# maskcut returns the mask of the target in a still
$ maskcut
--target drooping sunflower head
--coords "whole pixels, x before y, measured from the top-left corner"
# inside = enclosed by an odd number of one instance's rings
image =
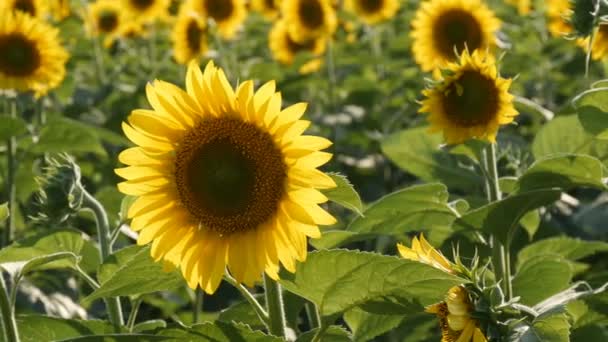
[[[572,14],[570,0],[546,0],[546,12],[548,24],[548,29],[551,34],[556,37],[562,37],[572,32],[573,28],[568,19]]]
[[[591,55],[592,59],[597,60],[603,59],[608,56],[608,24],[602,24],[598,26],[593,39],[591,46]],[[591,39],[591,37],[577,39],[577,44],[581,47],[587,52],[589,51],[589,42]]]
[[[476,138],[494,142],[500,125],[511,123],[518,114],[512,103],[513,97],[508,91],[512,80],[501,78],[498,74],[494,59],[486,55],[481,54],[476,51],[471,54],[465,49],[457,63],[452,63],[448,65],[446,74],[430,88],[423,91],[425,98],[419,111],[423,113],[429,113],[428,118],[431,132],[443,131],[444,138],[448,144],[461,143],[471,138]]]
[[[390,19],[395,16],[400,6],[399,1],[397,0],[347,0],[345,3],[345,8],[361,18],[366,24],[372,25]]]
[[[432,305],[426,308],[426,312],[436,314],[439,319],[440,326],[442,333],[442,338],[441,342],[486,342],[487,339],[479,327],[477,321],[470,316],[473,308],[468,292],[464,286],[456,286],[451,288],[446,296],[445,301]]]
[[[412,50],[416,61],[424,71],[432,71],[437,68],[445,67],[448,63],[457,60],[457,55],[465,50],[486,52],[496,44],[494,33],[500,28],[500,22],[489,8],[480,0],[429,0],[422,3],[416,13],[415,18],[412,23],[412,29],[411,36],[413,40]]]
[[[291,65],[298,53],[304,52],[308,52],[315,56],[320,56],[325,52],[326,46],[326,38],[323,36],[304,43],[298,43],[293,40],[288,33],[287,23],[282,19],[274,24],[269,34],[269,46],[274,59],[283,64],[287,65]],[[316,71],[320,68],[322,62],[320,58],[315,58],[301,66],[299,71],[304,74]]]
[[[211,19],[217,25],[217,29],[220,35],[226,39],[232,39],[245,20],[247,15],[247,11],[245,3],[243,0],[190,0],[187,5],[203,17]]]
[[[251,0],[251,8],[256,11],[262,14],[266,19],[271,21],[279,17],[280,13],[280,6],[281,0]]]
[[[170,4],[170,0],[121,0],[121,7],[125,9],[128,16],[140,21],[148,23],[158,20],[164,20],[169,16],[168,12]]]
[[[190,64],[187,74],[185,91],[169,83],[157,81],[147,87],[147,96],[154,110],[134,110],[123,127],[124,132],[137,146],[123,151],[118,159],[129,166],[115,171],[127,181],[118,184],[120,192],[138,197],[127,214],[132,218],[131,227],[139,233],[138,245],[152,242],[151,254],[153,258],[178,267],[191,287],[201,286],[208,294],[215,291],[227,267],[235,280],[251,285],[260,278],[263,272],[276,279],[280,263],[289,271],[295,272],[295,260],[305,260],[307,252],[307,236],[320,237],[318,225],[335,223],[335,219],[318,205],[328,200],[318,189],[335,187],[333,179],[316,169],[331,159],[331,154],[319,151],[332,144],[324,138],[302,135],[311,122],[300,119],[307,106],[301,102],[281,110],[281,94],[275,91],[275,82],[268,82],[254,92],[253,81],[242,82],[235,91],[222,72],[210,61],[203,73],[195,63]]]
[[[322,36],[330,36],[335,32],[337,25],[337,17],[335,9],[332,6],[331,0],[283,0],[282,5],[282,14],[284,18],[289,24],[288,28],[291,38],[298,43],[304,43]]]
[[[22,92],[33,91],[36,96],[44,95],[47,91],[58,86],[65,77],[65,64],[68,58],[68,52],[61,46],[58,35],[58,30],[47,24],[26,14],[16,12],[2,15],[0,19],[0,89],[12,89]]]
[[[186,64],[192,60],[198,58],[207,52],[207,28],[206,21],[195,12],[187,10],[180,11],[172,33],[174,56],[177,62],[181,64]]]
[[[49,8],[47,2],[49,0],[4,0],[0,5],[2,9],[2,13],[6,13],[3,11],[15,11],[19,12],[38,18],[44,18],[48,13]]]
[[[401,244],[397,245],[399,253],[403,258],[424,263],[448,273],[454,273],[454,265],[444,256],[431,245],[430,245],[421,233],[420,238],[414,237],[412,240],[412,246],[409,248]]]

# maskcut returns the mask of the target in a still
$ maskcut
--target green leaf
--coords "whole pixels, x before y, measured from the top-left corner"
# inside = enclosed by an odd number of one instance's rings
[[[57,341],[89,335],[108,334],[115,332],[113,326],[107,322],[94,320],[84,320],[64,319],[40,315],[18,315],[16,319],[21,340],[23,342]]]
[[[539,189],[558,188],[566,191],[576,187],[594,187],[600,189],[607,189],[603,182],[603,164],[597,159],[588,155],[566,154],[564,155],[554,156],[536,161],[520,178],[518,182],[516,191],[523,192]]]
[[[585,130],[599,139],[608,139],[608,103],[607,99],[608,95],[608,88],[596,88],[583,92],[572,101],[577,109],[579,120]]]
[[[62,340],[61,342],[144,342],[167,341],[174,341],[174,339],[166,337],[158,336],[147,334],[105,334],[103,335],[97,335],[78,337],[71,338]]]
[[[368,341],[393,329],[400,325],[407,317],[403,315],[393,315],[387,314],[371,313],[357,307],[347,311],[344,315],[344,319],[347,324],[353,333],[352,340],[355,341]]]
[[[530,240],[534,237],[539,227],[541,222],[541,218],[538,210],[534,210],[527,213],[521,218],[520,223],[522,227],[527,233]]]
[[[154,319],[152,320],[145,321],[137,324],[133,326],[133,332],[140,333],[148,331],[152,331],[157,329],[166,328],[167,324],[164,320],[160,319]]]
[[[9,213],[8,203],[2,203],[4,204],[0,204],[0,223],[1,223],[9,217],[10,211]]]
[[[279,342],[283,339],[276,337],[267,335],[259,331],[254,331],[248,326],[243,324],[235,323],[216,322],[214,323],[206,323],[194,325],[187,329],[181,329],[175,328],[162,330],[157,334],[158,336],[169,337],[179,341],[202,341],[225,342]]]
[[[377,254],[343,250],[331,250],[310,253],[306,262],[298,264],[297,270],[294,274],[287,272],[281,272],[281,283],[286,289],[315,303],[323,316],[327,316],[344,311],[371,301],[380,301],[387,297],[399,298],[402,302],[417,306],[421,312],[424,306],[441,300],[450,287],[465,281],[422,263]]]
[[[524,324],[519,327],[519,332],[510,340],[522,342],[569,342],[570,326],[567,316],[562,313],[552,313],[554,314],[541,315],[534,320],[531,325]]]
[[[322,191],[324,195],[328,197],[332,201],[354,212],[359,215],[362,215],[363,207],[359,194],[356,191],[353,186],[344,175],[338,174],[329,174],[335,182],[337,186],[336,188],[328,189]]]
[[[541,256],[536,256],[527,260],[519,266],[517,272],[512,281],[514,296],[521,296],[521,303],[530,306],[532,306],[553,295],[567,288],[572,278],[572,270],[569,262],[554,255],[543,255]]]
[[[541,240],[526,246],[518,254],[518,263],[521,264],[534,257],[539,255],[543,255],[547,254],[552,255],[557,255],[565,259],[573,261],[579,260],[597,253],[608,252],[608,243],[599,241],[586,241],[574,238],[563,236],[559,236]]]
[[[18,274],[20,275],[24,275],[32,271],[44,269],[47,264],[55,263],[55,268],[62,268],[75,267],[78,262],[78,256],[70,252],[58,252],[50,254],[34,257],[26,261],[0,263],[0,267],[14,276]],[[58,264],[62,264],[64,261],[66,266],[57,266]]]
[[[101,278],[105,280],[100,287],[82,301],[91,303],[90,302],[97,299],[106,297],[127,296],[131,296],[176,288],[184,284],[183,278],[177,271],[165,272],[161,263],[155,262],[150,256],[150,252],[149,247],[136,247],[128,247],[133,249],[137,248],[139,251],[128,250],[118,254],[117,258],[108,261],[108,263],[101,266],[100,271]],[[122,264],[116,264],[118,260]],[[106,275],[111,272],[110,277]]]
[[[253,329],[260,330],[265,328],[264,322],[261,322],[258,316],[251,306],[247,301],[240,301],[221,311],[217,320],[224,322],[229,323],[233,321],[243,323],[249,325]],[[264,305],[264,296],[262,295],[260,296],[256,296],[261,305]]]
[[[25,121],[19,117],[0,116],[0,140],[6,140],[12,137],[17,136],[26,132],[27,132],[27,125]]]
[[[37,153],[62,153],[91,152],[100,155],[105,155],[106,153],[95,130],[96,128],[68,118],[59,117],[51,120],[47,125],[43,127],[40,133],[40,137],[38,143],[32,146],[32,152]]]
[[[352,341],[349,332],[343,328],[339,326],[330,326],[321,334],[321,341],[326,342],[348,342]],[[315,336],[319,329],[317,328],[304,333],[297,338],[296,342],[311,342]]]
[[[475,171],[469,168],[463,167],[463,158],[440,150],[439,147],[443,141],[441,135],[428,133],[426,127],[421,127],[402,131],[394,134],[385,139],[382,143],[382,151],[388,158],[404,170],[427,182],[441,181],[450,187],[466,190],[473,188],[479,188],[481,185],[481,179]]]
[[[453,226],[454,230],[482,230],[488,233],[493,234],[501,241],[506,242],[508,238],[512,238],[514,232],[521,218],[530,211],[550,204],[559,199],[561,194],[561,190],[549,189],[547,190],[537,190],[509,196],[501,200],[486,205],[471,211],[456,220]]]

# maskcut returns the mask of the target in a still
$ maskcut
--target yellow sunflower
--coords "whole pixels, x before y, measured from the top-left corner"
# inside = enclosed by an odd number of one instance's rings
[[[44,95],[47,91],[58,86],[65,77],[65,64],[69,55],[59,42],[58,30],[42,21],[20,12],[6,13],[0,16],[0,61],[0,89],[13,89],[21,92],[32,91],[38,96]]]
[[[148,23],[158,20],[166,20],[169,15],[170,0],[120,0],[121,6],[126,12],[126,15],[136,19],[137,20]]]
[[[595,32],[591,46],[591,57],[595,60],[599,60],[605,58],[608,54],[608,24],[601,24]],[[587,53],[589,49],[589,41],[592,37],[585,37],[587,38],[577,40],[578,45],[582,47]]]
[[[69,0],[51,0],[50,4],[50,9],[53,16],[55,20],[60,21],[64,19],[69,16],[71,12]]]
[[[366,24],[371,25],[393,18],[397,12],[400,6],[399,0],[346,0],[345,4],[345,8],[360,17]]]
[[[39,18],[43,18],[47,15],[48,11],[48,7],[47,0],[2,0],[0,7],[4,6],[4,10],[17,11],[22,12],[34,17]]]
[[[322,36],[330,36],[335,32],[337,25],[337,16],[330,0],[282,0],[282,14],[284,18],[289,24],[288,28],[291,38],[298,43],[304,43]]]
[[[174,56],[177,62],[181,64],[186,64],[192,60],[198,58],[207,52],[207,32],[206,21],[195,13],[187,10],[183,10],[179,14],[172,33]]]
[[[280,6],[281,0],[251,0],[251,8],[256,11],[260,13],[267,19],[271,21],[279,17],[280,13]]]
[[[245,20],[247,15],[247,11],[245,3],[243,0],[190,0],[187,5],[202,16],[213,20],[217,26],[218,31],[221,36],[226,39],[232,39]]]
[[[88,10],[87,23],[88,30],[92,36],[104,36],[104,46],[109,47],[118,36],[122,25],[127,21],[121,8],[121,4],[114,0],[97,0],[89,6]]]
[[[288,65],[292,64],[297,54],[301,52],[308,52],[315,56],[321,56],[325,52],[326,46],[326,38],[322,36],[316,39],[310,41],[304,44],[297,43],[291,39],[288,33],[287,23],[282,19],[274,24],[269,34],[269,46],[274,59],[283,64]],[[318,70],[322,63],[321,58],[315,58],[301,66],[299,71],[304,74],[313,72]]]
[[[422,3],[416,13],[412,25],[411,36],[413,40],[412,50],[416,61],[424,71],[429,71],[446,66],[450,62],[457,60],[457,53],[462,53],[467,48],[471,51],[477,50],[486,51],[494,46],[496,42],[494,34],[500,27],[500,22],[489,8],[480,0],[429,0]]]
[[[118,185],[120,192],[138,197],[129,210],[132,229],[139,232],[138,245],[152,243],[151,254],[154,259],[179,268],[191,288],[199,286],[209,294],[217,289],[227,266],[235,280],[251,286],[265,273],[274,279],[278,278],[279,263],[294,273],[296,260],[303,261],[307,254],[307,237],[320,237],[319,225],[335,224],[335,219],[318,205],[328,200],[318,189],[336,187],[331,177],[316,169],[331,159],[331,154],[320,151],[331,145],[330,141],[321,137],[301,135],[311,123],[301,119],[307,104],[299,103],[281,110],[281,94],[275,91],[275,81],[268,82],[254,92],[253,81],[244,81],[234,91],[222,71],[209,62],[203,73],[195,62],[188,67],[185,91],[169,83],[157,81],[147,86],[147,96],[154,110],[134,110],[123,127],[124,132],[137,146],[123,151],[119,157],[121,162],[131,166],[115,170],[126,181]]]
[[[547,0],[546,2],[548,29],[551,34],[556,37],[561,37],[572,32],[573,29],[567,18],[572,14],[570,0]]]
[[[476,51],[471,54],[466,49],[461,55],[459,62],[447,65],[445,76],[439,76],[439,80],[430,88],[423,91],[425,98],[419,111],[423,113],[429,113],[428,118],[431,132],[443,131],[444,138],[448,144],[461,143],[471,138],[476,138],[494,142],[500,125],[511,123],[518,114],[512,103],[513,96],[507,92],[513,80],[501,78],[498,74],[494,59],[483,55]]]
[[[419,238],[415,236],[412,240],[412,244],[411,248],[405,246],[401,244],[397,244],[398,250],[401,256],[405,259],[416,261],[427,264],[448,273],[454,273],[454,266],[447,258],[428,243],[423,234],[421,234]]]

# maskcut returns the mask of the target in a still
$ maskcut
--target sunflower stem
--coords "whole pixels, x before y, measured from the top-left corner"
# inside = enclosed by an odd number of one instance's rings
[[[268,275],[264,274],[264,281],[266,305],[269,317],[269,324],[268,329],[271,334],[280,337],[286,337],[285,327],[285,320],[284,305],[282,295],[282,290],[279,284],[275,280],[271,279]]]
[[[333,42],[330,38],[327,44],[326,60],[328,79],[328,98],[329,106],[331,114],[335,114],[336,109],[335,92],[335,86],[337,81],[335,69],[334,50]]]
[[[12,136],[7,140],[7,174],[6,183],[8,199],[9,215],[6,221],[6,226],[2,235],[2,243],[0,247],[8,246],[12,241],[15,229],[17,200],[16,195],[16,185],[15,178],[16,174],[17,144],[16,137]],[[17,102],[16,98],[12,100],[9,100],[10,114],[11,119],[17,117]]]
[[[319,328],[320,324],[320,316],[317,308],[315,304],[309,302],[305,304],[305,310],[309,323],[311,329]]]
[[[129,332],[132,332],[134,327],[137,315],[141,304],[143,300],[141,296],[133,301],[132,307],[127,321],[127,328]]]
[[[103,85],[104,84],[106,83],[104,62],[103,53],[101,46],[100,37],[96,37],[93,40],[95,60],[95,64],[97,69],[97,75],[99,83]]]
[[[269,315],[262,306],[256,299],[244,286],[240,284],[232,277],[226,273],[224,276],[224,280],[225,280],[239,291],[243,296],[250,304],[262,322],[268,327],[270,326],[269,319]]]
[[[94,215],[96,223],[98,236],[100,247],[100,254],[102,262],[106,260],[112,253],[112,248],[110,242],[110,231],[108,217],[101,203],[94,198],[86,189],[82,188],[83,198],[83,208],[90,210]],[[123,319],[121,306],[119,297],[106,298],[106,305],[110,322],[112,323],[116,331],[119,332],[123,324]]]
[[[193,323],[195,324],[200,323],[201,317],[202,308],[203,308],[204,295],[203,291],[199,288],[198,287],[195,291],[195,299],[193,305]]]
[[[493,249],[494,254],[492,258],[496,280],[500,281],[507,300],[512,299],[511,267],[510,266],[510,241],[508,240],[503,243],[492,237]],[[502,194],[500,188],[497,166],[496,149],[496,144],[492,143],[485,149],[484,154],[487,196],[489,202],[491,203],[502,199]]]
[[[0,268],[0,311],[2,318],[3,329],[4,333],[3,334],[7,342],[19,342],[20,340],[14,313],[14,307],[11,307],[9,297],[4,279]]]

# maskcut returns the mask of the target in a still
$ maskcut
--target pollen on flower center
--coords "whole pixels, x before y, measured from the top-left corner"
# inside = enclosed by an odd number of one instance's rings
[[[0,36],[0,49],[3,53],[0,56],[0,72],[13,76],[24,76],[32,74],[40,65],[41,57],[39,52],[34,43],[19,33],[15,33],[7,35]]]
[[[298,11],[304,25],[309,28],[314,29],[323,25],[324,19],[324,13],[321,5],[318,0],[302,0],[299,5]]]
[[[205,8],[208,15],[212,18],[217,21],[221,21],[226,19],[230,17],[234,9],[234,4],[233,6],[232,0],[207,0],[205,3]]]
[[[202,226],[222,234],[229,234],[254,229],[275,215],[285,190],[286,170],[282,155],[269,134],[259,129],[253,124],[231,118],[208,118],[189,132],[181,142],[176,155],[175,173],[177,188],[182,203]]]
[[[445,89],[442,98],[442,104],[447,117],[451,121],[461,126],[468,127],[487,123],[495,117],[499,108],[498,97],[499,91],[492,80],[476,71],[472,70],[465,71]]]
[[[459,53],[464,52],[465,47],[472,51],[482,46],[482,30],[479,23],[472,14],[466,11],[458,9],[454,9],[446,12],[441,15],[435,23],[433,29],[434,41],[437,45],[437,49],[448,59],[456,59],[455,50]]]

